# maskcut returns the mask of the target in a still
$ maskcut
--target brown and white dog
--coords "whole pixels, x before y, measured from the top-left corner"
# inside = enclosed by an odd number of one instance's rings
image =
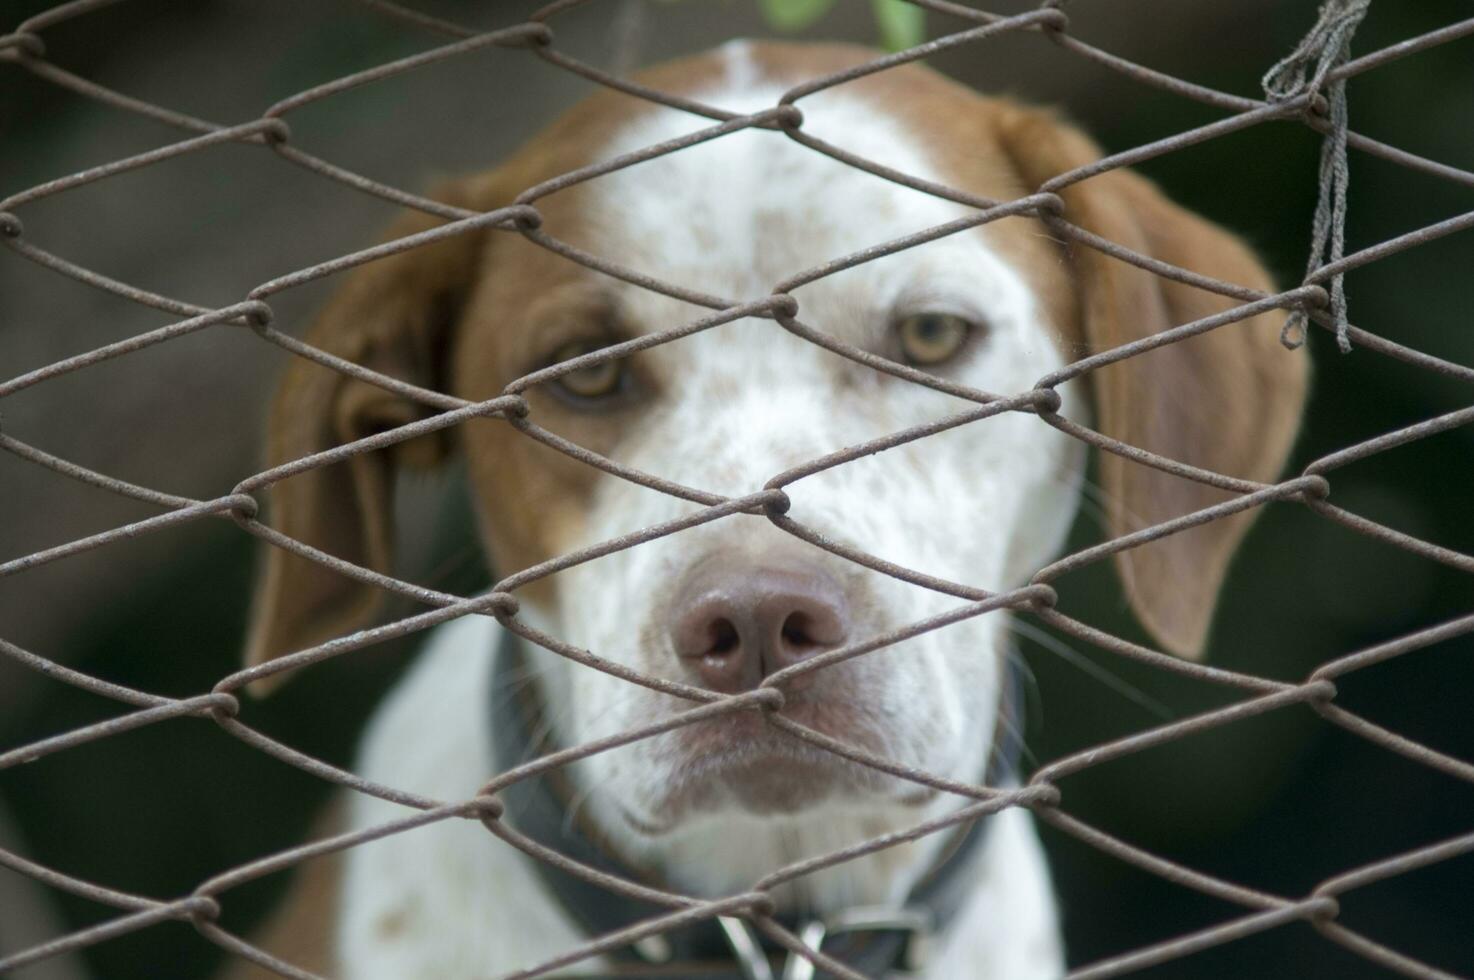
[[[960,601],[880,575],[797,540],[759,517],[735,515],[576,566],[519,591],[523,621],[639,673],[733,692],[813,653],[940,614]],[[642,471],[721,494],[750,494],[779,472],[841,448],[954,413],[970,403],[846,360],[761,319],[746,319],[559,378],[527,391],[533,420],[567,439]],[[796,288],[803,321],[863,350],[987,392],[1020,393],[1068,362],[1222,310],[1233,302],[1054,239],[1034,217],[1000,219]],[[745,712],[594,755],[572,767],[569,811],[644,879],[700,896],[743,891],[767,870],[956,810],[958,800],[797,745]],[[967,208],[848,167],[770,130],[747,130],[617,171],[538,201],[546,231],[575,246],[686,287],[728,297],[757,299],[796,271],[969,214]],[[326,350],[394,376],[480,402],[526,374],[575,355],[694,320],[708,311],[589,270],[511,233],[461,234],[357,269],[309,335]],[[349,850],[337,866],[318,861],[264,943],[300,965],[356,980],[493,976],[547,960],[589,939],[526,857],[470,821],[447,821]],[[1085,459],[1080,443],[1028,413],[1008,412],[795,482],[789,515],[832,540],[929,574],[997,591],[1023,584],[1058,553],[1074,515]],[[501,575],[695,510],[696,506],[579,463],[497,422],[485,420],[285,481],[273,492],[274,525],[296,538],[372,569],[389,571],[394,471],[464,456],[486,551]],[[1062,386],[1062,414],[1122,441],[1193,465],[1257,481],[1276,477],[1298,425],[1307,364],[1277,342],[1283,315],[1270,313],[1134,357]],[[959,781],[981,781],[992,750],[1009,648],[1006,612],[970,619],[810,675],[781,709],[805,725],[900,763]],[[1045,112],[978,95],[920,66],[903,66],[802,99],[804,131],[896,170],[1001,201],[1099,157],[1090,140]],[[489,691],[502,628],[475,615],[436,628],[415,667],[377,712],[362,743],[358,772],[375,781],[447,801],[468,799],[499,767]],[[1047,978],[1063,973],[1062,945],[1047,868],[1028,813],[1015,807],[993,818],[962,872],[966,897],[931,942],[927,978]],[[580,104],[496,170],[449,184],[441,196],[466,209],[492,211],[547,178],[690,132],[705,121],[606,91]],[[1070,220],[1149,256],[1247,286],[1269,289],[1267,273],[1233,236],[1172,204],[1139,176],[1109,171],[1062,191]],[[1241,514],[1122,553],[1118,563],[1133,610],[1167,651],[1198,656],[1227,563],[1250,518]],[[736,43],[647,72],[644,83],[743,114],[774,105],[788,87],[875,56],[846,46]],[[274,405],[269,443],[274,464],[415,419],[419,410],[370,384],[303,362],[294,365]],[[363,627],[375,611],[372,589],[272,549],[248,652],[254,664]],[[690,706],[532,647],[524,652],[556,745],[585,744]],[[778,891],[781,912],[821,919],[853,908],[898,907],[937,860],[946,835],[933,835],[800,878]],[[1225,500],[1220,492],[1105,453],[1099,471],[1114,535]],[[345,803],[348,828],[368,828],[406,815],[396,804],[358,795]],[[417,213],[394,226],[394,238],[436,225]]]

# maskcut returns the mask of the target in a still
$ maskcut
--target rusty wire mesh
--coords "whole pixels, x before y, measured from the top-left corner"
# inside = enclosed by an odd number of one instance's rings
[[[218,874],[181,897],[159,898],[113,890],[0,849],[0,865],[118,911],[117,917],[0,960],[0,973],[171,920],[187,921],[212,943],[287,977],[311,977],[216,924],[231,889],[306,861],[441,820],[477,819],[504,842],[542,860],[559,860],[501,821],[497,791],[551,768],[711,716],[752,710],[789,735],[966,801],[959,811],[917,829],[928,834],[1009,807],[1027,807],[1042,821],[1126,863],[1243,909],[1237,918],[1073,970],[1073,979],[1118,976],[1294,922],[1309,923],[1323,938],[1398,973],[1421,978],[1451,975],[1338,922],[1340,895],[1474,850],[1474,831],[1343,870],[1303,895],[1275,894],[1227,881],[1149,852],[1072,816],[1057,783],[1067,775],[1195,733],[1293,706],[1309,707],[1328,723],[1455,780],[1474,782],[1474,765],[1387,730],[1337,704],[1337,678],[1474,631],[1473,614],[1324,662],[1298,683],[1187,663],[1059,613],[1052,581],[1065,572],[1176,532],[1274,501],[1298,504],[1310,514],[1460,571],[1474,571],[1474,558],[1390,528],[1330,503],[1333,474],[1339,467],[1474,421],[1474,407],[1457,410],[1347,446],[1277,484],[1260,484],[1202,470],[1122,444],[1058,416],[1056,386],[1104,366],[1270,309],[1299,310],[1331,330],[1325,285],[1341,274],[1474,225],[1474,212],[1415,229],[1313,269],[1300,285],[1269,295],[1143,256],[1075,225],[1057,192],[1081,180],[1270,121],[1297,121],[1322,134],[1331,129],[1319,91],[1271,101],[1218,91],[1122,59],[1075,36],[1059,0],[1017,16],[1000,16],[943,0],[911,1],[965,26],[925,44],[795,88],[772,108],[741,116],[617,78],[558,50],[557,15],[588,0],[557,0],[523,23],[484,33],[379,0],[359,2],[416,29],[452,38],[447,44],[297,93],[234,126],[205,121],[98,85],[46,59],[45,31],[117,0],[74,0],[0,34],[0,60],[85,97],[165,123],[189,135],[177,142],[34,186],[0,200],[0,238],[9,250],[45,268],[174,317],[166,326],[53,363],[0,384],[0,397],[193,332],[227,327],[430,406],[435,416],[258,473],[216,498],[194,499],[108,477],[0,432],[0,448],[40,467],[161,509],[158,516],[0,563],[0,579],[121,540],[214,516],[263,541],[433,608],[429,611],[233,674],[196,697],[168,698],[102,681],[0,639],[0,653],[43,675],[115,700],[129,709],[113,719],[0,752],[0,770],[132,729],[187,717],[207,718],[245,744],[340,787],[403,804],[408,815],[388,825],[314,841]],[[522,378],[491,401],[473,404],[345,362],[275,327],[271,299],[281,292],[447,236],[487,229],[524,238],[598,272],[708,307],[710,316],[652,339],[667,344],[699,327],[755,316],[882,370],[923,380],[804,326],[791,288],[856,264],[1010,215],[1032,215],[1069,243],[1238,301],[1228,312],[1079,360],[1029,390],[1004,397],[954,391],[980,404],[948,423],[974,423],[1005,412],[1028,412],[1099,449],[1235,493],[1228,502],[1071,554],[1042,569],[1028,585],[999,594],[891,565],[869,554],[835,547],[839,556],[893,577],[969,600],[951,614],[850,645],[822,659],[831,662],[992,610],[1012,609],[1107,652],[1242,694],[1235,703],[1052,760],[1017,789],[960,784],[844,746],[776,714],[784,693],[772,685],[729,697],[635,675],[626,679],[693,701],[690,711],[595,744],[574,746],[497,776],[472,800],[436,801],[375,783],[301,753],[238,721],[238,692],[253,679],[302,668],[466,615],[481,614],[594,670],[608,667],[519,623],[516,589],[577,563],[709,521],[756,514],[813,545],[830,546],[788,513],[787,483],[879,449],[926,437],[936,425],[909,428],[791,470],[748,494],[730,499],[638,472],[552,437],[530,416]],[[545,563],[469,597],[439,592],[347,563],[289,538],[258,518],[257,492],[291,475],[474,419],[511,426],[611,475],[705,505],[699,513]],[[609,257],[584,254],[541,230],[537,199],[553,190],[754,126],[778,130],[814,150],[891,181],[975,208],[971,217],[796,274],[767,295],[733,302],[645,276]],[[1019,31],[1041,32],[1058,50],[1223,112],[1224,118],[1059,175],[1019,200],[999,202],[897,173],[804,134],[803,96],[948,49]],[[712,121],[708,129],[552,180],[496,212],[472,213],[367,178],[298,148],[286,118],[296,109],[347,90],[488,47],[509,58],[538,58],[596,83]],[[29,202],[226,142],[258,147],[328,180],[446,220],[436,229],[320,263],[259,284],[236,303],[213,309],[129,285],[70,262],[31,240],[16,212]],[[644,936],[715,915],[741,915],[771,939],[840,977],[858,974],[808,949],[777,920],[768,890],[787,879],[897,843],[872,840],[766,876],[745,892],[711,900],[659,892],[670,912],[622,934],[599,937],[521,976],[541,975]],[[1474,33],[1472,18],[1352,59],[1329,73],[1331,84]],[[1353,347],[1462,382],[1474,382],[1474,371],[1353,325],[1346,332]],[[1421,157],[1351,131],[1347,145],[1402,167],[1472,187],[1474,172]],[[649,899],[653,892],[563,860],[564,868],[619,892]]]

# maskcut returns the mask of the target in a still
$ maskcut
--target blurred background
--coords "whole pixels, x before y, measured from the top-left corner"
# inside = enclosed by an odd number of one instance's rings
[[[1073,775],[1062,784],[1069,812],[1148,849],[1218,876],[1283,894],[1301,894],[1333,873],[1472,829],[1474,791],[1291,708]],[[213,873],[303,840],[329,788],[195,720],[179,720],[91,743],[0,774],[0,845],[85,879],[157,897],[179,896]],[[226,305],[269,277],[364,246],[392,216],[392,206],[308,174],[258,147],[220,146],[23,207],[28,239],[92,270],[201,305]],[[96,676],[167,695],[199,694],[237,666],[254,559],[252,540],[225,521],[199,521],[9,577],[0,588],[0,637]],[[286,94],[438,44],[439,39],[357,5],[331,0],[130,0],[45,31],[50,61],[136,97],[222,123],[246,121]],[[5,401],[0,423],[14,437],[103,472],[173,493],[214,497],[257,468],[265,401],[287,355],[241,332],[219,327],[49,381]],[[1234,568],[1210,646],[1217,664],[1293,680],[1325,660],[1472,611],[1468,577],[1281,504],[1267,508]],[[292,114],[294,143],[333,162],[406,189],[495,162],[591,86],[522,52],[490,49],[340,95]],[[1221,89],[1247,95],[1315,21],[1314,1],[1080,0],[1069,7],[1073,34],[1126,58]],[[1141,167],[1179,201],[1245,235],[1284,283],[1302,276],[1315,197],[1319,141],[1300,125],[1270,124],[1170,155]],[[1037,683],[1029,696],[1028,751],[1039,761],[1226,703],[1233,697],[1043,633],[1022,642]],[[1215,111],[1136,83],[1022,33],[942,54],[933,66],[980,89],[1059,106],[1114,151],[1217,119]],[[1235,917],[1238,909],[1166,883],[1046,829],[1073,963],[1081,964]],[[181,138],[180,131],[94,103],[0,63],[0,195]],[[1474,303],[1464,277],[1474,265],[1474,237],[1465,232],[1357,270],[1346,283],[1354,324],[1461,364],[1474,364]],[[1460,429],[1360,462],[1334,475],[1332,502],[1444,547],[1474,553],[1474,433]],[[1358,131],[1439,161],[1474,168],[1474,37],[1375,70],[1350,83],[1351,122]],[[1344,356],[1317,330],[1315,394],[1292,467],[1384,431],[1470,404],[1469,386],[1359,350]],[[0,249],[0,376],[8,377],[168,322],[164,315],[82,286]],[[556,20],[558,46],[599,66],[621,69],[776,30],[756,0],[605,0]],[[1340,704],[1458,758],[1474,759],[1474,638],[1465,636],[1351,675],[1340,682]],[[1342,901],[1347,925],[1453,973],[1474,974],[1474,858],[1463,857],[1356,891]],[[413,651],[402,644],[364,651],[306,671],[269,700],[245,705],[247,722],[313,755],[347,766],[362,721]],[[155,512],[0,453],[0,561],[149,516]],[[1348,252],[1471,208],[1474,192],[1352,152]],[[1295,924],[1140,973],[1148,977],[1380,977],[1386,973]],[[164,924],[21,972],[26,980],[207,977],[222,955],[185,924]],[[119,706],[0,660],[0,751],[120,713]],[[487,574],[438,545],[457,512],[458,480],[454,473],[407,488],[405,529],[405,576],[469,590]],[[0,870],[0,953],[114,916],[114,912]],[[1470,15],[1461,0],[1374,3],[1353,48],[1364,53]],[[1105,564],[1065,580],[1064,611],[1124,637],[1142,639]],[[841,0],[798,36],[876,42],[880,34],[868,2]],[[520,21],[532,3],[423,0],[416,7],[488,29]],[[224,926],[246,932],[288,883],[284,873],[230,893]],[[288,291],[273,301],[279,326],[300,333],[333,282]],[[0,34],[49,3],[9,0],[0,5]],[[1075,529],[1075,548],[1100,538],[1088,509]],[[961,26],[931,14],[931,36]]]

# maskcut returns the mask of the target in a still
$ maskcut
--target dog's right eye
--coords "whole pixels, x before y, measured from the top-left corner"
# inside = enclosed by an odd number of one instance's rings
[[[963,317],[949,313],[935,312],[923,312],[903,317],[896,327],[901,352],[906,361],[913,366],[928,367],[939,365],[951,360],[963,349],[974,330],[973,324]]]
[[[621,392],[626,386],[626,365],[622,359],[610,359],[579,368],[562,375],[554,381],[554,385],[567,395],[579,400],[596,400],[608,398]],[[563,345],[553,354],[552,363],[558,364],[593,353],[603,346],[581,340]]]

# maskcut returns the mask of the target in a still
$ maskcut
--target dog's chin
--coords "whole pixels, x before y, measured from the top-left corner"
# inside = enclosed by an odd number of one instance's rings
[[[633,830],[648,837],[663,834],[714,816],[737,814],[782,819],[837,802],[882,801],[920,807],[936,793],[898,780],[775,729],[755,713],[742,713],[691,726],[678,733],[679,758],[657,795],[621,809]],[[864,731],[827,731],[813,711],[793,712],[794,720],[861,748],[874,750],[874,738]]]

